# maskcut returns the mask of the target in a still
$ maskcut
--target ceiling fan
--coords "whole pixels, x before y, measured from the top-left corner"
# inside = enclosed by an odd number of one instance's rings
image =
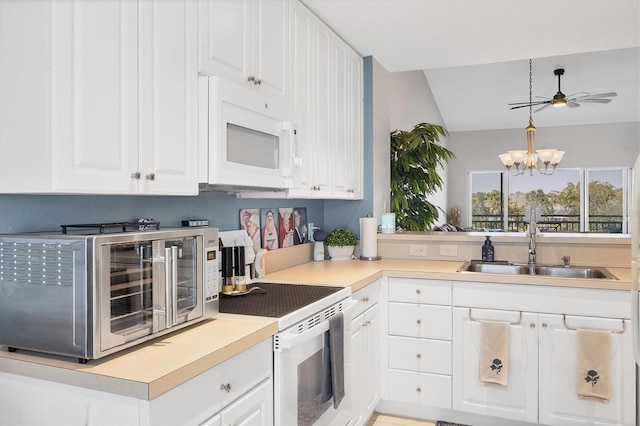
[[[508,105],[513,105],[510,110],[526,107],[539,105],[543,105],[534,111],[535,112],[541,111],[551,105],[559,107],[567,105],[565,106],[572,108],[579,107],[581,103],[609,103],[612,99],[607,99],[618,95],[614,92],[596,94],[592,94],[585,92],[581,92],[567,96],[561,91],[561,76],[564,75],[564,69],[556,69],[554,72],[558,79],[558,92],[551,98],[537,96],[535,97],[546,99],[541,101],[527,102],[511,103]]]

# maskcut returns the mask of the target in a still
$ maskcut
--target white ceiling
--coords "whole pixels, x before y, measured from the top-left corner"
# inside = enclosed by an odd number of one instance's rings
[[[562,78],[562,92],[569,95],[579,92],[599,93],[615,91],[618,95],[608,104],[584,104],[578,108],[547,108],[533,115],[535,127],[640,121],[640,0],[303,0],[304,4],[363,56],[372,56],[389,72],[424,70],[446,127],[450,131],[497,129],[526,127],[528,123],[528,108],[510,111],[508,102],[528,102],[528,59],[533,58],[533,96],[552,97],[557,91],[557,77],[552,73],[555,68],[565,68],[565,74]]]

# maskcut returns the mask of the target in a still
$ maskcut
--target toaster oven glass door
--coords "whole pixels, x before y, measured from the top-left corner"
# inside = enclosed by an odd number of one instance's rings
[[[202,316],[203,312],[202,290],[197,278],[202,275],[202,262],[198,254],[196,236],[170,240],[154,240],[107,244],[101,247],[101,265],[99,274],[100,304],[102,312],[108,315],[101,315],[101,350],[105,351],[126,343]]]

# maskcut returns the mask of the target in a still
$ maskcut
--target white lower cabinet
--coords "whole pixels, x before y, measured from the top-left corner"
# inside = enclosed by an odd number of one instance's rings
[[[352,373],[351,377],[352,405],[353,403],[351,425],[357,426],[366,424],[369,418],[373,413],[380,399],[380,335],[381,331],[378,300],[380,289],[380,280],[371,284],[365,288],[354,293],[353,298],[357,300],[358,305],[350,325],[350,334],[353,365],[351,369]]]
[[[272,394],[272,380],[265,380],[259,385],[239,398],[214,416],[202,423],[202,426],[227,425],[233,425],[237,426],[246,425],[253,425],[258,426],[272,424],[273,420],[272,415],[273,411],[272,406],[273,401]]]
[[[269,338],[195,377],[152,400],[147,400],[126,396],[14,374],[0,372],[0,389],[12,389],[2,394],[2,408],[0,412],[0,424],[86,424],[169,425],[198,424],[219,425],[225,424],[262,426],[273,425],[272,342]],[[25,401],[39,409],[33,410],[26,409]]]
[[[618,319],[567,316],[566,320],[568,327],[607,330],[612,330],[610,345],[610,368],[611,399],[607,402],[589,398],[579,398],[576,392],[576,358],[577,348],[576,331],[567,329],[561,315],[539,314],[539,422],[543,424],[564,425],[633,425],[635,420],[636,401],[635,382],[633,371],[634,363],[632,354],[630,328],[628,324],[624,333],[614,333],[622,330],[622,321]]]
[[[451,341],[452,337],[451,318],[451,282],[445,281],[396,278],[389,278],[388,331],[386,338],[388,350],[388,400],[424,406],[451,409],[452,403],[452,394]]]
[[[537,314],[523,313],[521,321],[518,312],[472,309],[473,321],[470,317],[470,309],[455,307],[453,314],[453,333],[454,351],[453,408],[456,410],[536,423],[538,419],[538,371]],[[510,327],[509,368],[507,386],[490,383],[484,383],[479,380],[480,324],[479,319],[486,320],[515,322]]]
[[[453,409],[457,411],[546,425],[608,425],[631,426],[635,423],[637,401],[627,298],[625,292],[534,286],[474,283],[454,284],[453,333]],[[581,397],[577,395],[578,367],[577,329],[611,331],[610,366],[609,376],[611,385],[610,401]],[[479,382],[480,320],[506,321],[510,323],[509,364],[508,382],[506,386]],[[534,309],[550,311],[551,313],[529,312]],[[618,315],[626,320],[602,317]],[[539,300],[548,300],[542,305]]]

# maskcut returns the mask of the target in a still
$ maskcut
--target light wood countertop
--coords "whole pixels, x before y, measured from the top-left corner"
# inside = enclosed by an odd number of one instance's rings
[[[310,262],[268,274],[264,277],[263,281],[293,282],[302,282],[316,284],[339,285],[350,286],[353,293],[381,277],[401,277],[461,281],[484,282],[587,288],[618,290],[630,290],[631,273],[630,269],[620,268],[606,268],[619,280],[581,279],[573,279],[541,276],[489,274],[485,273],[462,273],[456,272],[465,262],[455,261],[434,261],[391,259],[382,259],[377,261],[364,261],[360,260],[338,261]]]
[[[277,333],[277,320],[272,318],[231,315],[221,313],[210,319],[98,360],[91,360],[85,365],[71,359],[26,351],[8,352],[4,347],[0,354],[0,371],[68,384],[146,400],[150,400],[202,373]]]
[[[224,314],[218,314],[214,318],[99,360],[92,360],[83,365],[69,359],[24,351],[12,353],[3,348],[0,352],[0,371],[33,377],[148,400],[152,399],[217,365],[277,333],[277,319]],[[617,268],[607,268],[619,280],[584,280],[521,275],[515,276],[456,272],[463,262],[457,261],[438,261],[383,259],[378,261],[363,261],[359,260],[311,262],[267,274],[262,281],[348,286],[355,292],[378,279],[386,276],[461,281],[592,288],[619,290],[630,290],[631,269]]]

